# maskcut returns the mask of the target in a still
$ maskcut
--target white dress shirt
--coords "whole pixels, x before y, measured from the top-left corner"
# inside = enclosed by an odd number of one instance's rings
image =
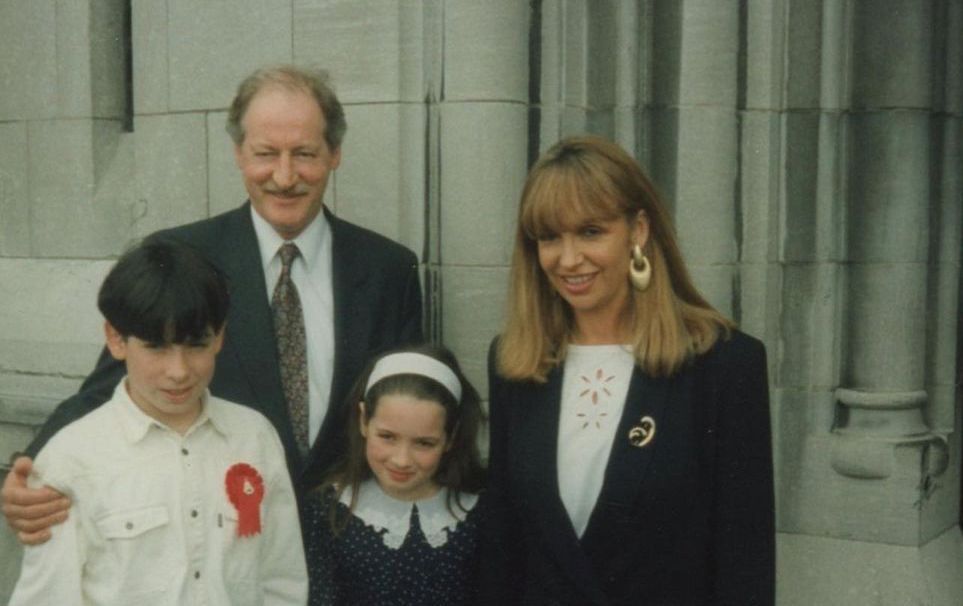
[[[581,537],[587,526],[601,490],[616,431],[621,418],[635,361],[630,347],[619,345],[594,345],[590,346],[568,345],[564,366],[557,452],[557,470],[560,496],[577,535]]]
[[[334,310],[332,272],[332,241],[329,225],[322,211],[299,236],[289,242],[296,244],[301,253],[292,264],[291,277],[297,288],[304,317],[309,385],[309,421],[308,434],[309,444],[313,444],[328,410],[334,363]],[[282,266],[278,251],[286,241],[254,210],[252,205],[251,211],[264,271],[268,301],[272,298],[274,289],[281,272]]]
[[[48,484],[74,501],[67,521],[51,528],[53,537],[42,545],[25,548],[21,575],[10,601],[11,606],[202,605],[305,605],[307,598],[307,579],[297,508],[281,443],[271,423],[258,412],[206,394],[201,415],[183,436],[143,413],[129,398],[124,379],[108,402],[58,432],[36,457],[31,485]],[[263,480],[264,492],[260,505],[260,534],[237,536],[238,514],[225,489],[226,471],[238,462],[253,466]]]

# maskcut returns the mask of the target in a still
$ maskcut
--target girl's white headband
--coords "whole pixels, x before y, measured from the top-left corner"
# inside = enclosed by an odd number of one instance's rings
[[[460,402],[462,393],[461,384],[454,372],[445,364],[429,356],[418,353],[405,352],[387,355],[379,360],[375,365],[368,379],[365,389],[366,394],[374,384],[386,377],[402,374],[413,374],[427,377],[436,381],[446,388],[454,396],[455,402]]]

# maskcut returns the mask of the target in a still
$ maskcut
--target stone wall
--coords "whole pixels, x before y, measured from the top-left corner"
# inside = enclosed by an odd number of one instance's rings
[[[346,106],[349,125],[342,162],[325,201],[338,215],[398,239],[422,258],[429,332],[458,352],[471,378],[484,390],[485,351],[502,318],[515,207],[527,165],[543,149],[565,134],[590,131],[616,139],[647,167],[669,200],[686,257],[698,284],[712,302],[768,344],[777,481],[780,604],[958,604],[963,602],[963,542],[958,525],[960,498],[959,296],[963,196],[961,151],[963,2],[956,0],[227,0],[210,1],[38,0],[0,5],[0,231],[0,459],[23,446],[55,403],[74,391],[92,366],[103,337],[93,299],[100,280],[118,253],[143,234],[231,209],[245,197],[224,129],[225,110],[241,77],[257,65],[290,61],[327,67]],[[16,574],[18,559],[8,534],[0,534],[0,603]],[[127,71],[123,41],[130,39],[132,62]]]

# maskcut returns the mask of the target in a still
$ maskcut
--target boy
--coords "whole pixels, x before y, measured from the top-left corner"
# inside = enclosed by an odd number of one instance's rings
[[[280,440],[270,423],[258,412],[211,396],[207,390],[221,346],[229,296],[223,275],[197,253],[183,244],[158,241],[144,243],[123,255],[105,279],[98,296],[98,306],[104,316],[107,349],[126,365],[127,374],[106,404],[58,432],[36,457],[34,485],[47,484],[71,498],[73,505],[66,523],[54,527],[50,542],[25,549],[22,572],[9,604],[106,605],[124,604],[303,605],[307,599],[306,572],[296,504]]]

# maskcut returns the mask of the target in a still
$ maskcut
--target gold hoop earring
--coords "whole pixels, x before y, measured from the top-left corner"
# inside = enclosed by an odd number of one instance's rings
[[[632,250],[632,259],[629,270],[629,277],[632,284],[635,289],[641,292],[646,290],[649,286],[651,281],[651,265],[648,259],[642,252],[640,245],[636,244]]]

